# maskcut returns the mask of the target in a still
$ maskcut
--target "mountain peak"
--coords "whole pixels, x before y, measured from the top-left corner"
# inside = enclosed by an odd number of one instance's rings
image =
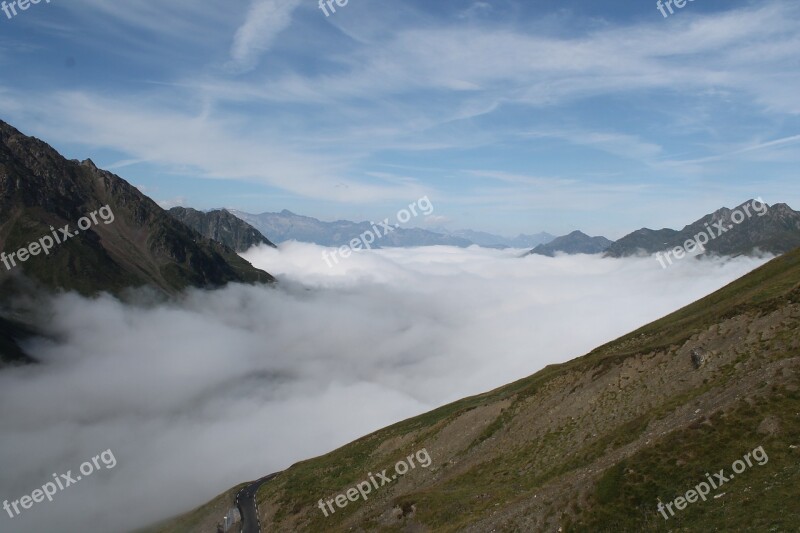
[[[85,294],[104,292],[119,294],[130,288],[146,285],[168,294],[174,294],[188,287],[215,287],[231,282],[269,282],[275,280],[269,274],[255,268],[227,247],[207,239],[171,217],[152,200],[119,176],[100,169],[89,159],[79,162],[66,159],[43,141],[27,136],[5,123],[0,122],[0,188],[4,193],[0,198],[0,249],[21,250],[50,232],[50,226],[75,228],[78,220],[101,208],[108,209],[114,216],[75,233],[75,237],[53,249],[46,258],[41,256],[19,263],[13,272],[0,271],[0,288],[11,291],[20,284],[22,275],[49,289],[73,290]]]
[[[589,235],[579,230],[575,230],[567,235],[569,237],[580,237],[591,238]]]
[[[567,235],[559,237],[546,244],[540,245],[531,250],[527,255],[544,255],[552,258],[556,253],[561,252],[569,254],[590,254],[603,253],[613,242],[603,236],[592,237],[579,230],[576,230]]]

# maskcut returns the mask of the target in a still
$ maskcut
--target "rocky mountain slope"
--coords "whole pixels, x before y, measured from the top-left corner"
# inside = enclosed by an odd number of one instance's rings
[[[279,243],[289,240],[313,243],[324,246],[345,246],[352,240],[373,227],[368,221],[359,223],[343,220],[332,222],[324,222],[315,218],[298,215],[287,210],[277,213],[265,213],[257,215],[231,210],[230,212],[256,228],[275,242]],[[380,237],[372,246],[373,248],[388,247],[402,247],[444,245],[467,247],[474,243],[465,239],[441,234],[417,228],[404,228],[400,227]]]
[[[800,213],[781,203],[770,206],[757,200],[750,200],[733,209],[724,207],[686,226],[680,231],[669,229],[654,230],[642,228],[618,240],[607,249],[606,255],[613,257],[621,257],[644,253],[649,254],[684,246],[686,242],[693,239],[702,233],[706,235],[698,240],[708,240],[704,246],[708,253],[733,256],[750,254],[755,250],[777,254],[781,254],[800,246]]]
[[[591,237],[580,231],[574,231],[568,235],[559,237],[546,244],[539,245],[529,252],[529,254],[543,255],[552,257],[558,252],[569,254],[594,254],[604,252],[613,242],[601,236],[595,237]]]
[[[97,168],[89,159],[82,162],[67,160],[44,142],[25,135],[0,120],[0,364],[30,362],[17,344],[37,328],[11,308],[12,296],[36,294],[40,291],[72,290],[89,296],[103,291],[122,296],[130,288],[148,286],[163,295],[173,295],[188,287],[212,288],[231,282],[273,282],[272,276],[255,268],[229,248],[207,239],[174,218],[120,177]]]
[[[237,252],[244,252],[254,246],[263,244],[268,246],[276,247],[256,229],[242,220],[225,210],[216,210],[204,212],[189,208],[176,207],[167,211],[170,215],[206,237],[230,248]]]
[[[800,520],[800,427],[800,249],[776,259],[700,301],[565,364],[549,366],[534,375],[488,393],[465,399],[376,432],[326,455],[298,463],[262,487],[257,496],[263,531],[310,532],[362,531],[447,532],[528,531],[535,532],[746,531],[796,531]],[[424,447],[433,459],[429,468],[417,468],[371,491],[367,500],[359,497],[325,517],[319,505],[385,469],[391,474],[396,463]],[[155,529],[164,532],[212,531],[218,518],[208,505]],[[693,504],[677,500],[721,470],[729,478],[700,501],[695,491]],[[669,503],[672,514],[659,512],[658,503]]]
[[[154,202],[120,177],[97,168],[90,160],[81,162],[67,160],[42,141],[24,135],[6,123],[0,121],[0,250],[8,255],[50,236],[66,240],[62,244],[55,243],[47,254],[42,253],[47,241],[40,245],[37,255],[8,268],[0,265],[0,285],[6,288],[11,281],[22,275],[47,288],[73,290],[86,294],[106,291],[117,293],[129,287],[148,285],[170,295],[188,287],[214,287],[230,282],[270,282],[272,276],[254,268],[228,248],[203,237],[169,215]],[[77,228],[79,220],[106,205],[108,218],[100,220],[98,213],[83,232]]]

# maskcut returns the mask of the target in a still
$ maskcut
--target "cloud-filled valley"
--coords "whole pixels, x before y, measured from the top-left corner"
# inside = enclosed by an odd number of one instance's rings
[[[762,258],[686,260],[664,271],[653,258],[603,259],[596,256],[519,257],[520,251],[437,247],[360,252],[330,269],[321,258],[322,246],[290,242],[277,249],[252,249],[244,257],[281,279],[277,287],[233,285],[218,291],[188,291],[178,302],[126,304],[108,296],[92,299],[62,294],[40,310],[49,337],[30,341],[26,347],[42,364],[8,370],[0,374],[3,431],[0,460],[6,466],[0,487],[4,498],[17,498],[106,449],[112,449],[119,464],[112,470],[102,470],[5,524],[13,531],[44,531],[102,523],[110,530],[139,527],[202,503],[222,491],[254,476],[280,470],[299,460],[325,453],[373,430],[465,396],[480,393],[533,373],[548,364],[566,361],[703,296],[764,263]]]

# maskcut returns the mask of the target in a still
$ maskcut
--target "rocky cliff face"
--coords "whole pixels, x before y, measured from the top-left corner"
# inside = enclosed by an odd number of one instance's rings
[[[276,246],[252,226],[225,210],[216,210],[208,212],[204,212],[189,208],[176,207],[168,211],[171,216],[208,238],[222,244],[238,252],[245,252],[251,247],[263,244],[274,248]]]

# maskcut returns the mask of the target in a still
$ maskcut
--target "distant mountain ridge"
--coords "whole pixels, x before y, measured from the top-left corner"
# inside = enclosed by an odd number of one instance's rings
[[[559,237],[548,243],[539,245],[527,254],[541,255],[552,257],[557,253],[576,254],[595,254],[604,252],[614,242],[602,236],[592,237],[580,231],[577,230],[565,236]]]
[[[273,242],[283,242],[289,240],[312,243],[324,246],[339,246],[348,244],[350,240],[371,228],[370,222],[356,222],[345,220],[326,222],[307,216],[299,215],[287,210],[275,213],[252,214],[232,209],[226,210],[254,227]],[[445,245],[463,247],[474,245],[490,248],[528,248],[552,241],[556,237],[546,232],[531,235],[523,234],[510,238],[490,233],[467,229],[450,231],[442,227],[427,230],[419,228],[398,228],[387,236],[376,242],[374,247],[399,247]]]
[[[530,248],[553,241],[556,237],[548,233],[544,232],[532,235],[520,234],[516,237],[512,238],[508,238],[490,233],[466,229],[449,232],[445,232],[449,235],[466,239],[480,246],[490,248]]]
[[[610,246],[606,252],[607,257],[624,257],[642,253],[651,254],[683,246],[702,232],[708,235],[708,242],[704,246],[707,253],[732,256],[752,254],[754,250],[776,254],[786,253],[800,246],[800,213],[791,209],[788,205],[781,203],[771,206],[752,199],[732,209],[724,207],[686,226],[681,231],[670,229],[655,230],[644,228],[631,233],[620,239]],[[741,215],[734,215],[737,211]]]
[[[752,199],[732,209],[724,207],[678,230],[666,228],[658,230],[643,228],[635,231],[614,242],[602,237],[591,237],[579,231],[555,239],[548,243],[537,246],[527,254],[552,256],[557,253],[574,254],[588,254],[603,253],[605,257],[624,257],[641,254],[649,255],[677,248],[683,248],[701,234],[706,235],[698,239],[708,241],[703,244],[706,253],[728,256],[748,255],[757,252],[769,253],[779,255],[800,247],[800,213],[791,209],[787,204],[779,203],[772,206]]]
[[[257,229],[270,240],[278,243],[290,240],[312,243],[324,246],[345,246],[353,239],[372,228],[370,222],[355,222],[344,220],[325,222],[312,217],[298,215],[285,209],[279,213],[264,213],[256,215],[236,210],[228,211]],[[402,247],[444,245],[462,247],[468,247],[474,243],[466,239],[441,234],[418,228],[404,228],[400,227],[376,240],[372,247]]]
[[[175,207],[167,212],[172,216],[206,237],[227,246],[237,252],[242,253],[254,246],[263,244],[272,247],[276,246],[271,242],[255,228],[226,210],[214,210],[206,212],[196,210],[191,208]]]

